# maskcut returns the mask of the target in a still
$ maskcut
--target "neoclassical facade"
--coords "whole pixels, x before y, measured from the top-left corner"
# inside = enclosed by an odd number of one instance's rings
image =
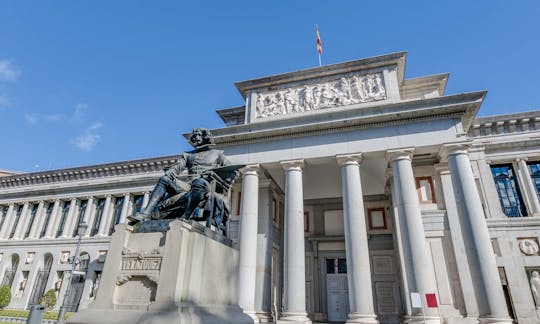
[[[477,118],[485,92],[445,95],[448,74],[404,79],[406,53],[402,52],[236,83],[246,105],[217,111],[227,127],[212,130],[216,143],[234,164],[246,165],[231,194],[232,217],[228,224],[228,234],[239,250],[239,305],[256,321],[386,323],[417,322],[440,323],[538,323],[540,319],[540,140],[540,111]],[[71,310],[86,308],[95,296],[114,227],[145,204],[154,183],[176,157],[166,157],[26,174],[8,174],[0,178],[0,280],[11,287],[13,297],[9,308],[23,309],[36,302],[46,290],[54,289],[62,299],[66,292],[79,223],[87,222],[68,299]]]

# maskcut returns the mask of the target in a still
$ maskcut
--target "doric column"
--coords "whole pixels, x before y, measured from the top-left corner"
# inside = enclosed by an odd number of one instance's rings
[[[311,323],[307,316],[306,307],[305,284],[305,254],[304,231],[303,186],[302,178],[303,160],[295,160],[291,161],[280,162],[285,171],[285,200],[284,241],[284,311],[282,315],[281,321],[291,321],[301,323]]]
[[[127,218],[129,209],[130,201],[130,193],[126,193],[124,196],[124,200],[123,202],[121,214],[121,218],[119,223],[125,223]]]
[[[473,318],[478,317],[478,309],[472,281],[470,265],[467,258],[466,249],[467,245],[463,238],[460,219],[457,207],[451,179],[450,172],[446,163],[440,163],[435,165],[436,170],[439,172],[448,222],[451,235],[453,249],[455,254],[456,264],[459,276],[460,285],[462,290],[467,317]]]
[[[344,223],[349,299],[350,310],[347,323],[378,323],[374,310],[369,253],[362,190],[361,184],[359,163],[361,162],[361,153],[352,155],[341,155],[336,157],[339,165],[341,166]]]
[[[467,152],[468,144],[455,144],[443,145],[441,152],[442,159],[447,158],[458,212],[460,219],[463,238],[468,253],[472,279],[477,298],[479,315],[479,321],[483,323],[513,323],[508,315],[505,298],[502,287],[487,225],[472,171],[469,158]]]
[[[519,158],[516,161],[516,173],[518,177],[518,180],[521,186],[524,200],[526,200],[528,209],[530,213],[530,216],[540,216],[540,203],[538,199],[537,191],[531,177],[530,171],[525,159]]]
[[[436,293],[437,289],[435,277],[432,263],[428,249],[415,183],[411,161],[414,150],[412,147],[407,149],[393,150],[387,151],[387,158],[391,163],[393,175],[394,197],[392,197],[393,203],[398,215],[400,227],[403,232],[401,237],[408,239],[401,242],[404,255],[400,255],[401,258],[405,258],[405,265],[407,268],[407,285],[410,290],[406,293],[417,292],[423,297],[426,293]],[[408,322],[440,323],[440,317],[435,309],[424,307],[422,312],[415,313],[416,309],[410,308],[411,313]]]
[[[30,230],[29,237],[30,239],[34,239],[38,237],[40,230],[41,232],[41,226],[42,228],[44,219],[43,215],[44,205],[45,201],[39,201],[38,207],[36,211],[35,218],[33,222],[32,226]]]
[[[52,209],[49,221],[45,234],[45,238],[52,238],[56,236],[57,224],[62,215],[58,216],[59,212],[58,213],[60,206],[60,201],[61,200],[57,199],[54,202],[53,209]],[[68,219],[65,221],[67,222],[70,220]],[[65,231],[67,229],[64,229],[64,233]]]
[[[110,226],[110,217],[112,216],[110,211],[111,207],[111,203],[112,197],[111,195],[107,195],[105,199],[105,201],[100,221],[100,224],[98,224],[98,231],[97,236],[107,236]]]
[[[28,218],[26,214],[27,214],[29,207],[29,202],[25,202],[17,223],[13,239],[20,239],[22,236],[27,223]]]
[[[258,165],[250,165],[241,170],[243,175],[242,182],[242,192],[240,212],[239,252],[239,306],[249,315],[256,319],[254,303],[255,295],[256,271],[257,247],[258,198],[258,190],[259,184],[258,169]]]
[[[70,202],[65,228],[61,236],[62,237],[73,237],[73,234],[75,229],[78,225],[77,220],[78,222],[78,211],[80,207],[80,201],[79,203],[77,199],[78,198],[72,198]]]
[[[10,228],[11,228],[14,216],[14,205],[12,202],[8,207],[7,213],[6,213],[2,228],[0,230],[0,239],[4,240],[8,238]]]

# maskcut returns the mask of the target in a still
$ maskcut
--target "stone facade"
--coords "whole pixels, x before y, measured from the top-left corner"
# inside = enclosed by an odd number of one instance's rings
[[[512,323],[539,323],[540,289],[540,206],[538,189],[540,181],[540,115],[538,111],[487,117],[476,117],[486,92],[444,95],[448,74],[404,79],[406,53],[397,53],[236,83],[246,105],[218,111],[227,127],[212,130],[216,143],[234,163],[247,165],[232,191],[232,213],[228,233],[238,251],[238,303],[254,321],[384,323],[415,322],[442,323]],[[0,280],[11,284],[13,298],[9,308],[26,308],[42,290],[56,289],[62,297],[76,239],[73,234],[78,221],[85,220],[90,226],[82,239],[81,271],[76,299],[80,309],[86,308],[95,295],[113,227],[146,201],[148,193],[167,165],[174,163],[175,157],[159,158],[45,172],[9,175],[0,178]],[[124,270],[150,268],[154,265],[126,261]],[[427,307],[424,294],[435,294],[439,308]],[[423,306],[417,307],[414,294],[419,292]]]

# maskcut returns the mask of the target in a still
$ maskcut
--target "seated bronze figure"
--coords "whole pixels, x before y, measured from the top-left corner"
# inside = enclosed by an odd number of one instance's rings
[[[176,218],[185,219],[206,220],[206,227],[214,226],[225,234],[226,230],[226,222],[230,216],[229,195],[231,186],[239,174],[238,170],[244,166],[240,165],[232,166],[221,150],[213,149],[214,144],[212,134],[207,129],[199,128],[193,130],[189,143],[196,148],[192,151],[184,152],[176,163],[165,170],[165,174],[161,177],[151,193],[148,203],[141,211],[127,218],[132,224],[151,219]]]

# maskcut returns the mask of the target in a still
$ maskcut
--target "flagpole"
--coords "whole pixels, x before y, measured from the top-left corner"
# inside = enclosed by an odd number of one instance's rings
[[[319,67],[323,66],[322,65],[321,60],[321,54],[318,55],[319,63]]]

